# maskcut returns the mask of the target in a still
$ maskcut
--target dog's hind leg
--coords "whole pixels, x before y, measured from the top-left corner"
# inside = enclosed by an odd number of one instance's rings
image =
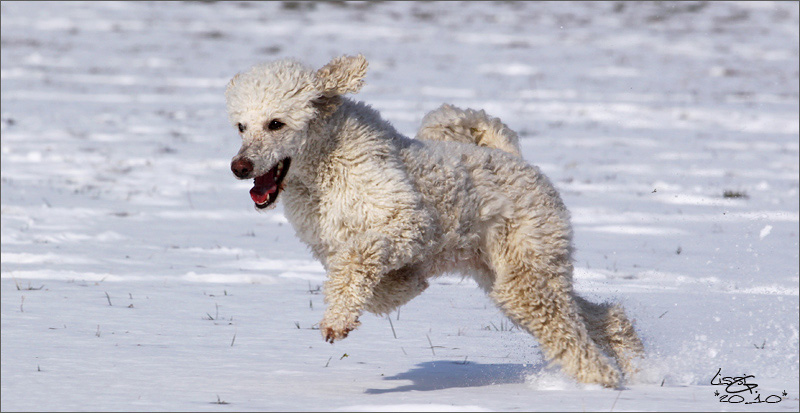
[[[397,308],[403,305],[423,292],[429,286],[423,273],[414,267],[405,267],[390,272],[383,276],[380,281],[373,289],[373,293],[371,297],[365,304],[364,309],[369,312],[376,314],[383,315],[388,314]]]
[[[591,337],[572,292],[571,277],[571,267],[568,256],[543,258],[532,252],[520,251],[522,245],[511,242],[505,242],[495,250],[493,260],[497,278],[491,296],[510,319],[536,337],[543,349],[546,358],[561,365],[564,371],[584,383],[597,383],[607,387],[616,387],[620,384],[621,375],[613,360],[604,354]]]
[[[635,331],[631,322],[627,317],[622,307],[611,303],[595,304],[575,294],[575,299],[579,307],[581,315],[586,323],[589,333],[593,340],[616,359],[622,371],[629,375],[635,373],[634,358],[642,357],[644,352],[643,344]]]

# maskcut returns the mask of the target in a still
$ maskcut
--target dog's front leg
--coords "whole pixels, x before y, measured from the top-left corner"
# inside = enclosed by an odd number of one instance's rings
[[[345,337],[360,324],[358,318],[364,308],[365,304],[373,295],[373,289],[378,283],[383,275],[393,268],[396,247],[387,236],[374,232],[366,232],[353,237],[344,247],[332,255],[328,263],[328,279],[325,284],[325,301],[328,306],[323,319],[319,326],[325,340],[332,343]]]

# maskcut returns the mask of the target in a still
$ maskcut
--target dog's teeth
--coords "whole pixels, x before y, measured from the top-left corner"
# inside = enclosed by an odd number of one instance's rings
[[[283,161],[280,161],[277,165],[277,170],[279,174],[282,171],[283,167]]]

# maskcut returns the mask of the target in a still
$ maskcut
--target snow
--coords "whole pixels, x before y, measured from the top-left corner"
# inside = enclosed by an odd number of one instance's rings
[[[69,2],[2,2],[1,124],[2,266],[0,402],[4,411],[248,411],[271,410],[383,411],[608,410],[798,410],[799,221],[798,2],[515,3]],[[575,290],[593,300],[615,300],[624,304],[645,341],[648,355],[639,374],[620,391],[579,384],[544,362],[535,339],[513,327],[472,282],[455,275],[436,279],[425,293],[387,318],[363,315],[363,325],[342,342],[327,345],[316,328],[325,306],[319,288],[326,276],[284,218],[282,206],[266,214],[254,211],[246,183],[235,180],[228,166],[240,143],[224,112],[224,85],[233,74],[261,61],[291,56],[318,67],[336,55],[360,52],[371,61],[367,84],[357,97],[379,109],[399,130],[412,136],[424,114],[444,102],[486,110],[520,133],[524,157],[547,172],[572,212],[575,229]],[[710,384],[719,368],[723,377],[751,375],[763,400],[774,393],[782,402],[750,405],[720,402],[726,387]]]

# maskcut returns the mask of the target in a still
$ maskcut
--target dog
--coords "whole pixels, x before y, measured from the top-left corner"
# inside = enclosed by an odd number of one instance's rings
[[[540,343],[546,358],[580,381],[616,388],[634,369],[633,360],[643,354],[642,343],[620,305],[591,303],[575,294],[572,284],[572,233],[568,211],[555,188],[542,172],[522,159],[516,134],[498,119],[479,111],[444,105],[425,116],[415,140],[402,135],[372,107],[343,96],[361,90],[368,64],[363,55],[337,57],[316,71],[291,58],[258,65],[231,78],[225,93],[229,119],[242,138],[242,147],[232,160],[231,170],[238,179],[254,179],[250,195],[258,210],[272,209],[281,198],[286,217],[327,273],[324,291],[327,307],[319,327],[326,342],[342,340],[358,326],[361,313],[387,314],[425,291],[430,277],[455,272],[472,277],[514,323],[533,335]]]

